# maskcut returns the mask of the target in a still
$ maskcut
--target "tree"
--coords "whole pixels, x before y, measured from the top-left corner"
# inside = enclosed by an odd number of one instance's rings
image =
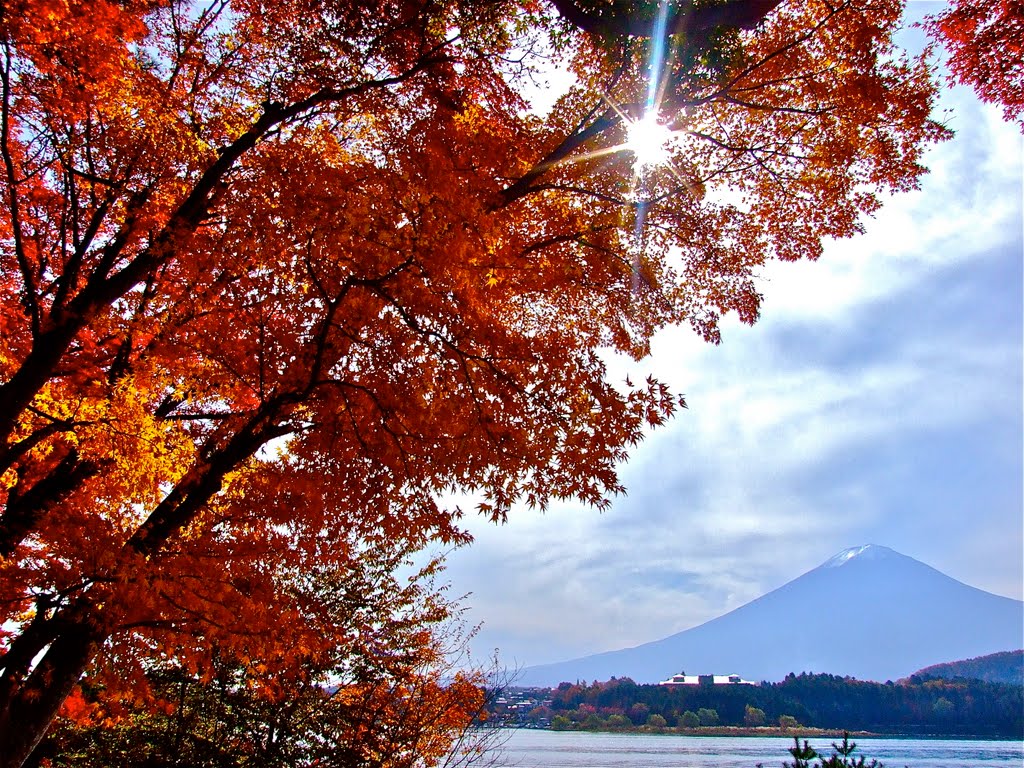
[[[794,737],[794,746],[788,750],[794,759],[793,763],[783,762],[783,768],[884,768],[883,764],[873,759],[868,763],[863,755],[854,759],[853,754],[856,750],[856,743],[848,741],[848,733],[844,733],[842,745],[832,743],[833,754],[827,758],[815,751],[805,739],[802,747],[798,738]],[[812,761],[817,758],[818,762],[813,764]],[[758,768],[762,768],[762,764],[758,764]]]
[[[945,697],[940,697],[932,704],[932,713],[941,721],[952,719],[955,713],[955,707],[951,701]]]
[[[298,685],[271,699],[252,686],[252,675],[236,665],[218,665],[209,680],[174,669],[162,670],[149,681],[157,701],[144,701],[132,707],[119,706],[114,714],[94,703],[88,723],[59,718],[31,759],[48,761],[49,766],[103,767],[111,765],[214,766],[230,767],[245,764],[284,768],[297,765],[395,767],[469,765],[481,757],[496,729],[477,730],[473,724],[483,702],[482,690],[463,676],[444,683],[433,675],[414,674],[401,681],[379,681],[367,686],[326,687],[323,683]]]
[[[783,714],[778,718],[779,726],[784,730],[791,728],[798,728],[800,725],[796,718],[791,715]]]
[[[638,726],[646,723],[650,713],[650,707],[646,704],[642,702],[638,702],[631,705],[627,713],[628,718],[633,724]]]
[[[701,723],[697,714],[687,709],[679,719],[679,725],[684,728],[689,729],[698,727]]]
[[[567,717],[563,715],[557,715],[551,719],[551,729],[556,731],[561,730],[567,730],[571,728],[572,724],[571,720]]]
[[[629,718],[622,714],[616,713],[608,716],[604,724],[604,726],[612,730],[627,730],[632,728],[634,724]]]
[[[811,760],[820,756],[809,744],[805,739],[803,746],[801,747],[798,737],[794,737],[794,746],[788,750],[795,760],[792,764],[783,761],[783,768],[812,768]]]
[[[927,30],[948,49],[951,79],[972,87],[984,101],[1003,105],[1005,119],[1019,121],[1024,131],[1024,4],[1019,0],[955,0],[941,13],[930,17],[925,25]]]
[[[719,717],[717,712],[715,709],[705,708],[699,708],[697,712],[698,721],[700,725],[705,727],[718,725],[719,721]]]
[[[833,754],[827,758],[820,756],[820,768],[884,768],[884,764],[874,759],[868,762],[866,756],[852,757],[857,747],[856,743],[849,741],[849,734],[844,731],[842,745],[832,742]]]
[[[256,659],[242,660],[229,649],[218,650],[208,668],[190,672],[175,660],[153,661],[146,670],[144,684],[129,701],[111,701],[88,687],[73,700],[79,716],[61,718],[33,755],[33,762],[45,760],[52,766],[150,765],[230,767],[247,764],[284,768],[297,765],[406,767],[443,765],[448,768],[475,762],[497,729],[474,730],[474,721],[485,716],[484,682],[490,690],[495,682],[457,669],[468,661],[467,633],[462,629],[457,606],[431,585],[437,564],[431,564],[402,584],[395,574],[398,559],[381,559],[368,552],[345,573],[314,567],[289,583],[308,602],[325,602],[326,632],[332,632],[337,640],[270,668]]]
[[[766,716],[764,710],[760,709],[748,704],[745,707],[743,722],[746,726],[755,727],[763,726],[766,721]]]
[[[4,188],[0,210],[0,765],[21,766],[82,677],[111,701],[128,696],[153,659],[175,658],[187,672],[209,665],[216,649],[284,668],[324,641],[321,618],[281,578],[316,564],[342,568],[369,551],[466,542],[458,510],[437,501],[452,488],[479,494],[479,512],[500,522],[517,502],[542,506],[557,497],[603,506],[621,489],[615,468],[646,430],[672,416],[682,402],[658,382],[608,382],[599,348],[643,356],[656,329],[683,322],[717,343],[719,316],[730,311],[753,323],[760,308],[754,273],[768,259],[816,258],[824,238],[854,235],[883,192],[915,186],[924,144],[945,135],[927,116],[935,88],[926,62],[904,58],[891,45],[901,6],[898,0],[789,3],[729,0],[671,14],[658,117],[676,130],[664,165],[636,170],[623,146],[627,125],[647,109],[649,29],[627,25],[633,5],[507,0],[417,0],[361,3],[150,0],[16,0],[0,18],[0,150]],[[524,84],[540,55],[551,55],[578,81],[546,117],[525,111]]]
[[[649,728],[656,730],[662,730],[668,725],[666,720],[661,714],[651,714],[648,718],[646,724]]]

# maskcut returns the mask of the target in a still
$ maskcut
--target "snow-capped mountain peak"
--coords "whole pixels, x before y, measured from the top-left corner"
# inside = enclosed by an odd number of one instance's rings
[[[862,560],[869,559],[879,559],[897,554],[894,551],[884,546],[872,544],[868,544],[846,549],[835,555],[825,562],[822,567],[839,567],[846,564],[855,558]]]
[[[781,680],[788,672],[824,672],[866,680],[895,680],[940,660],[967,659],[1021,646],[1021,628],[1024,624],[1024,603],[968,586],[919,561],[884,546],[870,544],[845,549],[812,570],[761,597],[701,625],[649,643],[563,662],[525,668],[515,684],[556,686],[561,681],[607,679],[626,676],[639,683],[654,683],[683,668],[709,674],[727,670],[754,680]]]

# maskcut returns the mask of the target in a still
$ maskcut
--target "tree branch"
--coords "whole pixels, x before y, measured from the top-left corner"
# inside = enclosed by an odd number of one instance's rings
[[[673,11],[669,17],[667,27],[671,34],[703,35],[719,27],[750,30],[757,27],[783,0],[727,0],[721,4],[693,7],[692,0],[684,0]],[[585,32],[608,37],[630,37],[649,38],[653,33],[654,24],[653,11],[654,5],[645,13],[634,4],[620,1],[613,3],[610,9],[585,8],[579,0],[551,0],[554,6],[563,19]]]

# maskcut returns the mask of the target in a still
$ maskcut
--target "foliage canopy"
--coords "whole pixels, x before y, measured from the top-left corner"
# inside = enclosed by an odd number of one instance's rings
[[[817,258],[826,238],[851,236],[885,193],[916,186],[923,147],[946,132],[927,118],[935,87],[926,61],[904,56],[891,44],[903,4],[897,0],[732,0],[678,5],[663,41],[625,24],[638,4],[524,0],[381,0],[359,4],[324,0],[12,0],[0,12],[0,552],[0,764],[21,765],[85,670],[111,699],[128,694],[154,660],[174,658],[190,673],[209,668],[214,650],[286,668],[335,640],[318,605],[287,586],[295,574],[467,539],[438,497],[454,488],[480,493],[482,514],[502,521],[514,503],[576,498],[599,507],[621,489],[615,468],[648,427],[664,422],[682,403],[657,381],[609,383],[598,351],[606,347],[640,358],[659,327],[684,322],[715,343],[724,312],[753,323],[759,313],[756,270],[769,259]],[[651,43],[666,51],[657,86],[659,117],[675,132],[668,163],[636,177],[622,144],[626,122],[645,111]],[[573,73],[576,82],[546,115],[528,111],[530,69],[543,63]]]
[[[1002,105],[1005,119],[1019,121],[1024,131],[1024,4],[1018,0],[953,0],[942,12],[929,18],[925,26],[931,35],[943,42],[950,54],[949,63],[951,78],[973,88],[984,101]]]

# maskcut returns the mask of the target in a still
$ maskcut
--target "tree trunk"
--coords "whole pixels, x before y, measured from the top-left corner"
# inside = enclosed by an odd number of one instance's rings
[[[98,623],[79,621],[63,630],[50,646],[23,685],[13,693],[0,715],[0,768],[21,768],[44,736],[64,700],[71,692],[106,636],[106,630]]]

